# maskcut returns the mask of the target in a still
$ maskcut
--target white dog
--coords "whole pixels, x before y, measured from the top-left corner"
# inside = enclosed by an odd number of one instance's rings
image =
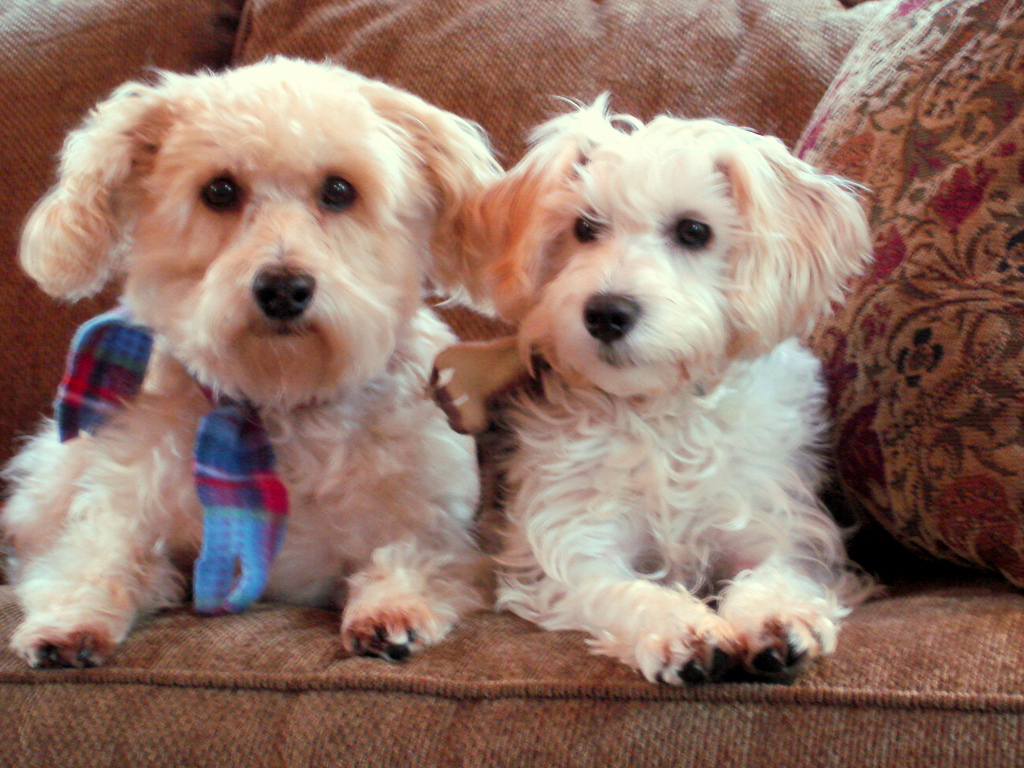
[[[721,122],[657,118],[647,125],[626,116],[607,118],[603,101],[540,126],[529,154],[484,196],[477,225],[494,257],[485,280],[500,316],[518,326],[518,355],[537,378],[514,397],[506,417],[516,442],[507,469],[506,529],[498,563],[501,571],[498,604],[546,628],[583,630],[595,651],[618,658],[651,679],[673,684],[718,679],[736,665],[763,679],[789,679],[809,660],[835,649],[838,625],[865,583],[848,570],[840,530],[818,503],[824,391],[817,360],[795,340],[842,295],[844,282],[864,268],[871,253],[866,220],[849,183],[821,174],[788,153],[780,142]],[[455,347],[436,361],[440,397],[456,425],[470,432],[482,426],[480,402],[511,376],[516,346],[501,341],[482,347]]]
[[[187,583],[176,564],[195,559],[205,528],[192,465],[198,422],[221,397],[244,403],[260,418],[291,508],[261,596],[298,604],[344,604],[341,633],[346,649],[396,659],[439,640],[461,616],[484,605],[485,571],[468,530],[479,495],[473,441],[452,431],[423,389],[432,360],[455,337],[423,304],[425,282],[449,286],[460,272],[463,203],[499,171],[478,128],[409,94],[330,65],[277,59],[218,75],[161,75],[155,84],[129,83],[100,104],[64,146],[58,183],[30,214],[20,255],[26,271],[51,295],[73,299],[95,293],[111,279],[121,280],[123,305],[153,334],[154,346],[142,390],[92,434],[60,442],[50,422],[6,470],[13,489],[1,522],[12,549],[16,590],[25,614],[11,644],[32,666],[86,666],[102,663],[140,614],[182,601]]]

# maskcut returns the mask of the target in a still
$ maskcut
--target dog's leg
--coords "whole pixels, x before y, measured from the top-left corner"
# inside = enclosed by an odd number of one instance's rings
[[[832,653],[836,646],[839,621],[848,613],[832,589],[808,575],[783,557],[771,557],[760,565],[739,575],[722,593],[719,613],[733,628],[740,643],[742,663],[749,673],[768,681],[787,682],[797,675],[814,659]]]
[[[144,446],[116,457],[103,452],[110,445],[88,437],[60,445],[53,433],[43,433],[20,459],[14,470],[15,490],[4,512],[4,526],[14,545],[16,564],[16,592],[26,616],[11,638],[11,647],[32,666],[92,666],[102,663],[128,632],[139,611],[159,607],[180,598],[183,585],[167,555],[172,545],[159,523],[161,505],[174,506],[174,493],[163,494],[155,485],[160,460]],[[18,472],[31,466],[31,472]]]
[[[484,607],[484,559],[467,544],[463,546],[449,544],[442,552],[416,541],[407,540],[378,548],[373,554],[370,564],[349,579],[347,602],[342,614],[341,631],[343,644],[348,652],[382,657],[394,661],[402,660],[412,653],[438,643],[461,618],[470,612]]]
[[[588,630],[593,636],[590,645],[596,651],[617,658],[642,672],[647,679],[675,685],[686,683],[694,684],[720,679],[732,665],[735,644],[731,630],[708,606],[681,588],[672,588],[641,580],[608,583],[588,590],[592,615]]]
[[[152,602],[151,594],[180,592],[180,580],[167,560],[160,562],[137,543],[115,531],[113,525],[97,524],[99,515],[91,515],[87,525],[71,525],[46,555],[29,563],[16,589],[26,617],[13,634],[10,646],[33,667],[87,667],[103,663],[112,651],[126,636],[141,608]]]

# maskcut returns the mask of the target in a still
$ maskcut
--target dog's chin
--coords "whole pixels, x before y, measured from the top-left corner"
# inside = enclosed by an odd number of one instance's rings
[[[267,319],[260,319],[253,323],[246,331],[256,338],[275,339],[283,339],[289,337],[299,340],[303,337],[319,332],[312,322],[302,320],[296,321],[283,321]]]
[[[651,398],[679,391],[691,381],[687,365],[682,361],[667,359],[652,360],[643,358],[626,348],[615,345],[599,345],[590,354],[562,356],[552,365],[571,385],[593,387],[617,398]]]
[[[626,369],[638,367],[639,362],[629,350],[616,345],[608,345],[602,344],[597,347],[596,356],[599,361],[611,368],[616,369]]]

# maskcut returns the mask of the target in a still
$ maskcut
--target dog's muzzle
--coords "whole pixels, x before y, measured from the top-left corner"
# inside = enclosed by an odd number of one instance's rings
[[[279,321],[289,321],[297,319],[305,312],[312,302],[315,290],[316,282],[312,276],[295,268],[277,266],[264,269],[257,274],[252,284],[252,292],[257,305],[263,314],[269,319]]]
[[[623,338],[635,324],[641,313],[641,306],[633,299],[622,294],[601,293],[592,295],[583,306],[583,319],[586,330],[592,337],[605,344],[610,344]]]

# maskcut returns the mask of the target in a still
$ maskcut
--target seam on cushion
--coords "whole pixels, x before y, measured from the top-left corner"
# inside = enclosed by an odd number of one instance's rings
[[[228,677],[217,673],[146,672],[106,669],[61,672],[0,674],[0,685],[136,685],[175,688],[193,688],[292,693],[334,691],[394,693],[435,697],[463,701],[513,699],[582,699],[617,701],[741,704],[762,704],[885,709],[1024,713],[1024,694],[894,691],[848,688],[817,689],[759,684],[726,684],[690,689],[671,689],[639,683],[634,686],[583,686],[506,681],[463,683],[424,677],[382,678],[310,677],[306,675],[244,675]]]

